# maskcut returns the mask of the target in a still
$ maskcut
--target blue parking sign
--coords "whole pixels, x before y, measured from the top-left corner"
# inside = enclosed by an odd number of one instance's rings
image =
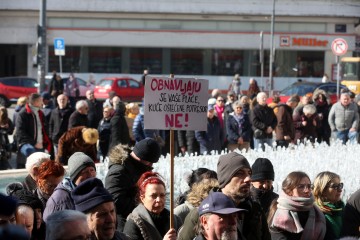
[[[66,55],[65,54],[65,43],[64,38],[55,38],[54,41],[54,47],[55,55],[62,56]]]

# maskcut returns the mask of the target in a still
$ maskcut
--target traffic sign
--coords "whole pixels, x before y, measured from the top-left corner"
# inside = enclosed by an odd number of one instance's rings
[[[348,47],[348,45],[345,39],[339,38],[338,38],[333,41],[331,46],[332,50],[332,51],[336,56],[340,56],[346,54]]]
[[[55,38],[54,41],[54,47],[55,55],[60,56],[65,56],[65,42],[63,38]]]

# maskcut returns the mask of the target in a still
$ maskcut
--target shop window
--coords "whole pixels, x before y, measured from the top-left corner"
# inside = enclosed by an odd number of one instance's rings
[[[190,49],[171,49],[171,72],[175,74],[176,75],[202,75],[203,73],[203,55],[204,50]]]
[[[211,73],[214,75],[233,75],[237,73],[241,75],[243,75],[243,51],[239,50],[213,50],[212,55],[212,69]]]
[[[80,66],[80,47],[72,46],[66,46],[66,50],[65,51],[66,55],[61,57],[62,61],[62,72],[79,72]],[[53,46],[49,46],[49,71],[55,71],[59,72],[60,70],[59,57],[54,54],[54,48]]]
[[[156,48],[131,48],[130,51],[130,73],[138,74],[142,74],[144,69],[149,69],[151,74],[161,74],[162,72],[162,49]]]
[[[122,61],[121,56],[121,48],[113,47],[89,47],[88,60],[88,64],[89,68],[88,71],[95,73],[116,73],[121,72],[121,65]],[[85,59],[82,60],[85,61]]]

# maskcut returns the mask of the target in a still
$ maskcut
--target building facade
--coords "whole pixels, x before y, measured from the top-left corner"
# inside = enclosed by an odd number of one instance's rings
[[[178,75],[204,77],[210,79],[210,87],[226,88],[235,73],[240,74],[244,80],[251,77],[259,79],[261,75],[260,52],[260,32],[263,32],[264,66],[264,77],[259,84],[266,89],[268,85],[271,17],[273,7],[272,1],[252,0],[228,0],[224,1],[208,0],[191,1],[159,0],[108,1],[93,0],[61,1],[47,1],[47,42],[48,46],[47,71],[60,70],[59,57],[54,55],[54,39],[59,37],[64,38],[66,55],[62,58],[62,72],[93,73],[96,77],[105,74],[122,74],[138,76],[145,69],[150,69],[151,74],[164,75],[171,73]],[[335,58],[331,50],[331,42],[337,38],[344,38],[348,44],[348,50],[345,56],[357,56],[356,40],[360,14],[360,2],[356,0],[337,1],[333,0],[301,0],[297,1],[285,0],[276,0],[275,6],[274,48],[275,52],[273,67],[274,89],[280,89],[300,78],[318,82],[326,72],[332,80],[336,77],[332,72]],[[19,75],[37,76],[34,59],[36,59],[37,27],[39,20],[39,0],[4,1],[0,6],[0,76]],[[247,80],[242,87],[247,88]]]

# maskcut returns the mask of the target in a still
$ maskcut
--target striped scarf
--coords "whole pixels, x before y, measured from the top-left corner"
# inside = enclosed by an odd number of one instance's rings
[[[317,239],[321,240],[325,237],[326,227],[325,219],[323,214],[314,204],[314,198],[312,194],[310,198],[296,197],[292,197],[287,195],[282,190],[277,201],[278,203],[276,212],[275,212],[271,226],[288,232],[295,233],[302,233],[301,239],[303,240],[308,239],[317,240]],[[309,211],[309,215],[306,223],[304,227],[301,224],[297,212],[301,211]]]

